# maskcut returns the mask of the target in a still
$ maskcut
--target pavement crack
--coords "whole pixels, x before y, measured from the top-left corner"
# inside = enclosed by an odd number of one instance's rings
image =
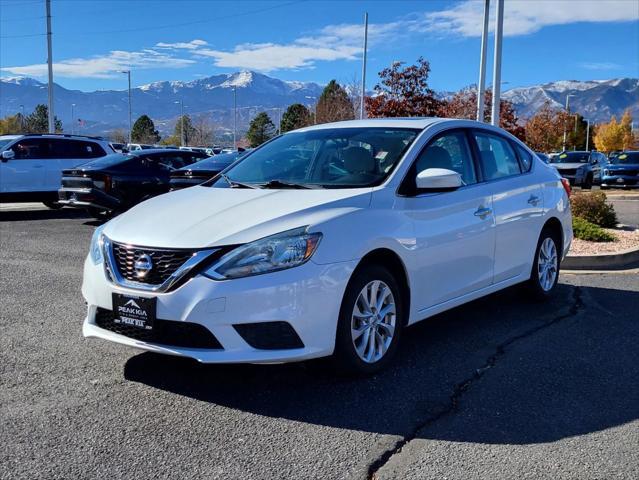
[[[456,384],[449,398],[448,404],[439,411],[416,423],[411,432],[396,442],[393,447],[385,451],[382,455],[369,465],[367,478],[371,480],[377,480],[379,471],[393,456],[400,454],[405,445],[414,440],[422,429],[457,411],[461,397],[489,370],[495,366],[500,357],[505,355],[507,348],[517,342],[533,335],[562,321],[577,315],[583,306],[582,292],[580,286],[574,286],[572,298],[572,304],[567,312],[510,338],[497,345],[493,354],[488,357],[482,366],[476,369],[471,376]]]

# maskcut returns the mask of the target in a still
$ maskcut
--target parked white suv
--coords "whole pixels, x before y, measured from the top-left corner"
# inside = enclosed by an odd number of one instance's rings
[[[108,142],[98,137],[88,137],[57,134],[29,134],[25,135],[0,135],[0,202],[42,202],[52,208],[57,208],[57,192],[60,187],[62,171],[115,152]]]
[[[524,281],[536,296],[546,298],[557,284],[560,262],[573,240],[568,189],[555,169],[543,163],[524,143],[500,129],[474,121],[414,118],[365,120],[319,125],[284,134],[247,154],[207,183],[150,199],[96,229],[85,265],[82,292],[89,306],[82,333],[146,350],[195,358],[202,362],[287,362],[332,355],[345,370],[368,373],[377,371],[391,360],[405,327],[450,308]]]

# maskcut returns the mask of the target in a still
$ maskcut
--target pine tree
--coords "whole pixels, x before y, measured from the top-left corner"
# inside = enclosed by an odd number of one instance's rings
[[[301,128],[311,124],[311,116],[309,110],[302,104],[297,103],[289,106],[282,116],[281,123],[281,133]]]
[[[258,146],[265,142],[274,136],[276,131],[275,126],[269,117],[265,112],[260,112],[251,122],[246,135],[250,145],[253,148]]]
[[[335,80],[331,80],[322,93],[318,101],[316,108],[316,123],[326,123],[354,119],[354,110],[350,99],[347,93]]]
[[[181,144],[182,140],[182,128],[184,128],[184,146],[190,145],[192,141],[196,135],[196,130],[191,119],[189,115],[185,115],[182,117],[178,117],[175,127],[173,136],[176,143]]]
[[[153,144],[157,143],[160,138],[159,134],[155,127],[154,123],[148,115],[141,115],[135,122],[132,128],[131,136],[133,142]]]
[[[45,104],[40,104],[35,107],[34,112],[26,117],[25,122],[25,133],[48,133],[48,108]],[[62,124],[60,120],[56,117],[54,117],[55,132],[59,133],[63,131]]]

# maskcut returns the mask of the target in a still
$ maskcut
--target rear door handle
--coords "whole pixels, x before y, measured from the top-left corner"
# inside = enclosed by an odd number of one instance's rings
[[[492,209],[483,207],[484,206],[480,206],[474,213],[475,216],[479,217],[483,220],[484,219],[492,213]]]
[[[540,198],[537,196],[533,195],[532,194],[528,200],[528,203],[534,206],[537,206],[540,201]]]

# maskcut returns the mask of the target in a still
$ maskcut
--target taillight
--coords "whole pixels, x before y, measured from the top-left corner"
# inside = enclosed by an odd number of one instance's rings
[[[569,180],[565,178],[561,178],[561,182],[567,194],[568,198],[570,198],[571,194],[571,188]]]
[[[110,191],[111,187],[111,177],[108,175],[99,175],[101,176],[96,176],[92,181],[94,186],[97,188],[106,192]]]

